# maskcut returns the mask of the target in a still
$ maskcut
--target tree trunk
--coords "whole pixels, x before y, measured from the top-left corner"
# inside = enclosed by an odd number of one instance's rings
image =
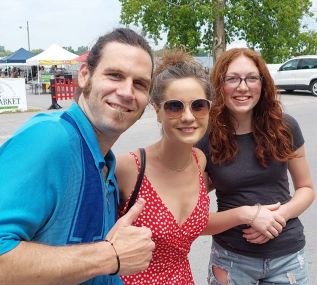
[[[212,52],[214,63],[220,55],[226,50],[226,42],[225,38],[224,21],[224,16],[225,0],[213,0],[214,5],[216,13],[213,30],[214,31],[213,40],[213,47]]]

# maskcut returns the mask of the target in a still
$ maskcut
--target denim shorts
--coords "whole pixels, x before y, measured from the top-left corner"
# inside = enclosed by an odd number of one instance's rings
[[[208,276],[208,284],[211,285],[283,285],[287,284],[294,285],[308,285],[308,265],[303,249],[295,253],[275,258],[259,258],[242,255],[226,250],[214,241],[213,240],[209,265]],[[219,282],[213,274],[212,266],[224,269],[228,274],[228,283],[226,284]]]

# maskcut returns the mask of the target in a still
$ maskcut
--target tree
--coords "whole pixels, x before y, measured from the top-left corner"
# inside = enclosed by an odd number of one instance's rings
[[[213,33],[213,47],[212,52],[214,60],[215,59],[219,57],[222,52],[226,50],[226,45],[225,24],[224,18],[225,6],[225,0],[215,0],[213,1],[214,5],[213,9],[218,12],[216,14],[215,12],[213,27],[214,28]]]
[[[295,54],[298,50],[298,46],[302,28],[308,29],[301,24],[304,15],[311,16],[309,9],[311,6],[311,0],[264,0],[260,1],[256,0],[239,0],[241,6],[232,4],[228,5],[228,25],[230,29],[231,36],[238,33],[240,39],[244,39],[251,48],[260,50],[263,57],[270,63],[280,62]]]
[[[12,52],[8,50],[5,50],[5,47],[0,45],[0,57],[4,57],[9,55],[13,53]]]
[[[79,46],[76,52],[75,53],[79,55],[80,55],[89,50],[88,46]]]
[[[72,53],[75,53],[74,49],[70,46],[66,46],[68,47],[63,47],[63,48]]]
[[[172,47],[183,45],[190,51],[196,53],[199,47],[206,49],[216,57],[226,48],[226,44],[238,39],[245,40],[250,48],[259,49],[266,60],[271,63],[281,61],[299,51],[299,39],[303,28],[301,24],[303,16],[311,16],[309,9],[311,5],[311,0],[199,0],[118,0],[122,3],[121,22],[125,24],[141,25],[144,32],[155,41],[162,40],[161,35],[167,33],[167,46]],[[308,38],[311,34],[307,29],[303,31]]]
[[[32,52],[35,56],[36,55],[40,53],[43,52],[43,49],[32,49],[31,53]]]
[[[317,54],[317,33],[312,31],[307,31],[309,32],[304,32],[300,34],[299,38],[297,39],[298,43],[297,48],[295,51],[296,53],[293,54],[298,55],[306,55]]]

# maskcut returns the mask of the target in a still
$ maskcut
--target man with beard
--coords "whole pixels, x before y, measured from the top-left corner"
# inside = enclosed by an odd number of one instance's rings
[[[153,66],[153,60],[150,47],[143,38],[131,30],[120,28],[99,38],[91,50],[86,62],[80,68],[78,78],[80,89],[79,94],[70,108],[63,112],[37,115],[24,125],[15,135],[2,145],[0,151],[0,284],[110,284],[123,284],[118,275],[132,274],[146,269],[151,259],[154,244],[151,239],[151,231],[146,227],[139,228],[131,225],[143,209],[145,201],[140,199],[128,213],[116,222],[117,206],[119,200],[117,183],[114,175],[115,161],[111,148],[121,134],[140,118],[148,102]]]

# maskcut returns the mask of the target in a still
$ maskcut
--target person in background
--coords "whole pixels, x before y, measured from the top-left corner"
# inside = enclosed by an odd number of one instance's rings
[[[148,101],[153,65],[151,50],[147,42],[140,36],[130,29],[119,28],[99,38],[93,47],[86,62],[80,68],[78,81],[80,90],[75,103],[66,111],[47,114],[40,114],[34,117],[0,147],[0,284],[51,284],[74,284],[115,285],[123,284],[118,274],[132,274],[146,269],[151,259],[154,247],[150,229],[131,225],[143,209],[145,200],[140,198],[131,210],[116,222],[119,197],[117,182],[114,175],[115,158],[111,148],[121,134],[140,118]]]
[[[49,72],[52,74],[55,74],[57,69],[57,65],[52,65]]]
[[[40,66],[39,69],[39,77],[41,78],[42,75],[45,74],[45,70],[44,66]]]
[[[216,61],[211,74],[211,84],[213,88],[209,132],[198,145],[207,156],[206,170],[216,191],[218,212],[211,216],[205,233],[214,233],[210,259],[208,283],[213,285],[226,284],[234,285],[251,284],[295,284],[308,285],[307,261],[304,253],[305,239],[302,225],[298,216],[306,210],[314,199],[313,184],[305,152],[304,141],[301,130],[296,120],[290,115],[283,113],[272,78],[262,57],[254,51],[246,48],[226,50]],[[295,191],[294,196],[290,194],[287,170],[290,173]]]
[[[210,87],[208,77],[202,66],[195,61],[190,55],[180,50],[171,50],[165,52],[154,73],[151,95],[151,101],[156,112],[158,121],[162,126],[162,137],[155,143],[145,148],[146,158],[146,168],[138,196],[144,198],[147,202],[143,211],[135,221],[133,225],[141,227],[149,227],[152,232],[152,238],[155,243],[155,247],[152,260],[147,270],[139,273],[126,276],[121,276],[125,284],[160,285],[176,284],[183,285],[194,284],[189,264],[188,255],[192,243],[208,223],[209,200],[205,186],[202,171],[205,167],[206,159],[201,151],[193,147],[203,136],[207,130],[210,105]],[[132,153],[118,156],[116,172],[122,199],[122,215],[126,212],[140,169],[140,154],[137,150]]]
[[[18,78],[18,71],[16,67],[13,67],[12,71],[11,72],[11,78]]]

